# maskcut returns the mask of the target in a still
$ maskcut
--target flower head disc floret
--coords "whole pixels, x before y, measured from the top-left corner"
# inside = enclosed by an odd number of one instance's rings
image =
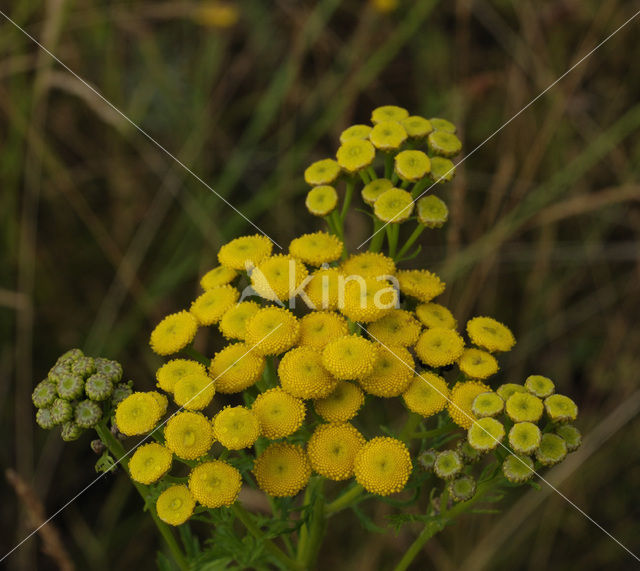
[[[235,343],[227,346],[217,353],[212,360],[210,366],[210,375],[214,382],[215,390],[220,393],[235,393],[240,392],[253,385],[262,376],[265,366],[265,358],[251,346],[245,343]]]
[[[474,344],[491,352],[500,352],[509,351],[515,343],[515,339],[512,333],[506,326],[492,318],[486,317],[475,317],[467,322],[467,332],[471,340]]]
[[[180,458],[190,460],[196,459],[206,454],[211,447],[213,440],[212,428],[208,419],[202,414],[195,412],[186,411],[184,412],[179,412],[170,418],[166,424],[164,434],[166,447]]]
[[[463,428],[468,429],[476,419],[472,411],[472,405],[476,397],[480,394],[490,391],[490,388],[485,384],[475,381],[470,381],[466,382],[458,383],[451,389],[451,399],[447,408],[450,416],[454,422]]]
[[[415,346],[416,353],[422,362],[432,367],[443,367],[454,363],[463,355],[464,343],[462,338],[455,330],[442,328],[432,328],[424,331],[420,336]]]
[[[283,389],[292,395],[301,399],[321,398],[329,395],[336,387],[337,381],[324,367],[322,363],[322,354],[312,347],[301,346],[290,350],[283,356],[278,367],[278,374]]]
[[[393,347],[380,346],[378,350],[378,355],[372,372],[359,380],[360,385],[367,393],[375,396],[387,398],[399,396],[405,391],[413,378],[414,370],[414,362],[410,352],[404,347],[399,346]]]
[[[252,265],[258,265],[262,260],[271,255],[273,244],[266,236],[256,234],[252,236],[244,236],[233,240],[221,247],[218,253],[218,260],[220,264],[229,268],[237,270],[246,270],[247,264]]]
[[[192,374],[205,373],[206,371],[204,365],[196,361],[185,359],[174,359],[161,366],[156,372],[157,386],[167,393],[172,393],[177,382],[185,376]]]
[[[254,466],[254,473],[259,487],[268,494],[275,497],[289,497],[294,496],[305,487],[311,474],[311,466],[306,453],[302,447],[287,443],[273,443],[256,459]]]
[[[335,424],[319,424],[307,442],[307,453],[313,470],[319,474],[331,480],[345,480],[353,476],[355,456],[364,444],[365,440],[358,430],[349,423],[339,423]]]
[[[222,334],[228,339],[245,340],[247,323],[258,311],[262,307],[254,301],[244,301],[235,305],[226,311],[219,322],[219,328]]]
[[[412,380],[409,386],[402,395],[405,403],[408,409],[426,418],[435,415],[444,409],[449,398],[449,389],[445,380],[434,373],[427,371],[423,371]]]
[[[118,406],[116,410],[115,419],[119,431],[128,436],[143,434],[148,432],[153,429],[159,420],[162,413],[159,405],[156,400],[151,394],[142,392],[136,392],[123,400]]]
[[[323,348],[331,341],[344,336],[348,335],[348,327],[347,322],[344,317],[334,312],[326,311],[313,311],[300,318],[300,332],[298,343],[301,346],[307,346],[319,350]]]
[[[242,481],[240,472],[232,466],[221,460],[214,460],[199,465],[192,470],[189,476],[189,489],[196,500],[202,505],[209,508],[215,508],[223,506],[229,506],[234,503],[240,490]]]
[[[320,186],[332,184],[336,180],[340,173],[340,165],[334,160],[329,158],[312,163],[305,171],[304,178],[307,183],[312,186]]]
[[[170,469],[173,456],[170,450],[163,446],[157,443],[148,443],[137,448],[129,461],[129,468],[132,479],[140,483],[148,485],[159,480]]]
[[[195,506],[195,501],[187,486],[183,485],[173,485],[162,492],[156,502],[156,510],[160,519],[170,525],[177,526],[182,524],[187,521],[192,514]]]
[[[314,409],[318,415],[328,422],[345,422],[353,418],[358,412],[364,403],[364,393],[358,386],[351,382],[345,381],[340,381],[332,393],[326,397],[314,400]]]
[[[151,348],[158,354],[163,355],[169,355],[178,352],[190,343],[196,335],[198,324],[196,317],[185,310],[166,316],[156,327],[151,334],[150,341]]]
[[[242,406],[236,406],[234,407],[226,407],[217,414],[212,422],[214,438],[220,442],[224,447],[230,450],[238,450],[252,446],[260,435],[260,424],[256,413]]]
[[[336,378],[342,380],[353,380],[363,378],[372,372],[378,355],[377,347],[371,342],[358,335],[350,335],[335,340],[326,345],[322,353],[322,362],[325,368]]]
[[[297,341],[299,334],[299,323],[296,317],[287,309],[275,307],[265,307],[257,312],[247,323],[245,342],[259,355],[276,355],[284,352],[292,347]]]
[[[289,250],[291,255],[309,265],[318,266],[338,260],[342,254],[345,245],[336,236],[323,232],[317,232],[303,235],[295,239],[290,243]]]
[[[251,408],[258,418],[262,435],[270,439],[276,439],[283,438],[292,434],[302,425],[305,417],[305,406],[302,400],[292,396],[281,388],[272,388],[258,395]]]
[[[327,185],[321,185],[323,186],[318,186],[309,191],[305,200],[305,205],[310,213],[317,216],[326,216],[329,214],[336,208],[338,200],[338,195],[334,187]]]
[[[387,437],[376,437],[366,443],[358,452],[355,458],[354,469],[356,481],[371,493],[384,496],[402,491],[408,481],[412,468],[412,464],[409,452],[405,444],[398,439]]]

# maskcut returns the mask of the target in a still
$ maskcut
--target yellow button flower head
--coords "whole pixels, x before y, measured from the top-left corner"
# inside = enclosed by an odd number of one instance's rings
[[[259,456],[255,462],[253,471],[259,487],[269,495],[275,497],[292,497],[305,487],[311,475],[311,469],[309,461],[303,447],[287,443],[273,443]]]
[[[390,281],[371,278],[359,278],[355,280],[346,281],[344,288],[342,304],[339,300],[340,311],[348,318],[354,321],[366,323],[379,320],[399,305],[398,292]]]
[[[325,368],[336,378],[342,380],[350,380],[361,379],[372,372],[379,353],[375,344],[357,335],[349,335],[333,341],[326,345],[322,353],[322,362]]]
[[[292,396],[281,388],[273,388],[259,394],[252,406],[252,410],[257,416],[260,424],[261,434],[270,439],[276,439],[283,438],[292,434],[301,426],[305,416],[305,406],[302,400]]]
[[[318,186],[309,191],[305,200],[305,204],[310,213],[317,216],[326,216],[332,212],[336,207],[338,199],[338,195],[334,187],[326,185]]]
[[[237,271],[231,268],[223,266],[217,266],[208,272],[201,278],[200,283],[201,287],[206,290],[225,285],[230,283],[237,277],[238,273]]]
[[[165,414],[167,410],[168,406],[168,400],[166,396],[156,391],[150,391],[149,393],[156,401],[159,407],[160,413],[161,416]]]
[[[419,320],[428,328],[439,328],[456,329],[458,323],[450,311],[450,310],[443,306],[432,302],[418,305],[415,310],[415,313]]]
[[[496,390],[497,394],[506,402],[510,396],[517,392],[527,392],[527,390],[521,385],[513,383],[506,383],[499,386]]]
[[[160,355],[167,355],[178,352],[190,343],[195,336],[198,325],[196,318],[185,310],[166,316],[155,328],[152,332],[150,338],[150,345],[153,351]]]
[[[408,350],[403,347],[389,347],[379,346],[378,351],[378,356],[372,372],[364,378],[359,379],[360,386],[368,393],[375,396],[388,398],[399,396],[407,389],[413,377],[414,360]]]
[[[424,152],[416,150],[407,150],[399,152],[395,157],[395,173],[403,180],[411,182],[416,182],[421,179],[429,173],[431,168],[430,159]]]
[[[476,397],[482,393],[489,392],[490,388],[486,385],[477,381],[470,381],[458,383],[451,389],[450,398],[447,408],[449,415],[456,424],[463,428],[468,429],[476,418],[472,411],[472,405]]]
[[[458,361],[458,365],[461,371],[466,374],[469,378],[483,380],[494,374],[498,371],[498,362],[490,353],[474,348],[469,348],[464,350]]]
[[[365,168],[371,164],[375,157],[375,147],[367,140],[353,138],[344,142],[338,149],[336,154],[339,165],[346,171],[350,173],[354,173]]]
[[[394,261],[390,258],[381,253],[369,252],[350,256],[342,265],[342,273],[347,277],[356,275],[366,278],[375,278],[385,276],[393,276],[397,270]]]
[[[244,301],[235,305],[225,312],[220,321],[219,328],[223,335],[228,339],[235,339],[244,340],[246,335],[246,327],[248,320],[256,314],[261,307],[258,303],[251,301]]]
[[[421,198],[417,201],[417,207],[418,219],[421,224],[429,228],[437,228],[442,227],[447,220],[449,212],[445,203],[439,198],[434,195],[429,195]]]
[[[539,398],[545,398],[553,394],[555,387],[554,383],[548,378],[541,375],[531,375],[525,381],[524,385],[527,390]]]
[[[575,426],[568,424],[563,424],[556,427],[556,432],[559,436],[565,440],[569,453],[575,450],[580,447],[582,440],[582,436],[579,430]]]
[[[429,120],[432,126],[435,131],[442,131],[450,133],[455,133],[456,129],[455,125],[449,121],[441,118],[431,118]]]
[[[348,326],[346,320],[337,313],[328,311],[312,311],[301,318],[300,323],[300,332],[298,343],[301,346],[307,346],[316,349],[322,349],[326,344],[335,339],[348,335]]]
[[[291,255],[307,264],[315,266],[320,266],[325,263],[329,263],[339,259],[341,256],[345,245],[335,236],[322,231],[309,234],[305,234],[295,239],[290,243],[289,250]]]
[[[314,401],[314,408],[317,414],[325,420],[329,422],[345,422],[355,417],[357,413],[364,403],[364,392],[356,385],[347,381],[340,381],[334,391],[329,396]]]
[[[127,397],[119,403],[116,409],[115,419],[119,431],[128,436],[138,435],[146,433],[153,429],[159,420],[162,414],[160,407],[157,401],[150,393],[142,392],[135,392]]]
[[[273,244],[266,236],[255,234],[257,235],[239,237],[222,246],[218,253],[218,260],[221,265],[237,270],[245,270],[248,263],[250,266],[259,264],[263,259],[271,255]]]
[[[537,459],[543,466],[551,466],[563,460],[567,454],[567,448],[565,440],[556,434],[547,433],[542,436],[540,444],[535,453]]]
[[[520,422],[514,424],[512,428],[510,429],[508,439],[513,450],[518,453],[527,454],[531,454],[539,447],[542,436],[541,432],[537,425],[530,422]]]
[[[223,506],[230,506],[235,502],[241,487],[242,481],[240,472],[234,467],[223,461],[215,460],[198,465],[192,470],[189,476],[189,489],[196,500],[202,505],[209,508],[215,508]]]
[[[340,143],[343,143],[350,139],[367,139],[372,128],[370,125],[358,124],[349,127],[341,133],[340,138],[339,136]]]
[[[462,338],[455,330],[442,328],[432,328],[424,331],[420,336],[415,346],[416,353],[422,362],[432,367],[441,367],[449,365],[456,362],[463,354],[464,346],[464,342]]]
[[[522,422],[527,421],[532,422],[536,422],[541,418],[544,408],[542,400],[526,392],[517,392],[512,395],[506,400],[505,409],[508,416],[515,422]]]
[[[187,521],[192,514],[195,506],[195,501],[186,485],[173,485],[161,493],[156,502],[156,510],[159,518],[166,523],[170,525],[177,526],[182,524]]]
[[[249,346],[254,348],[253,352],[263,355],[276,355],[284,352],[293,346],[298,339],[300,326],[296,317],[287,309],[275,307],[265,307],[260,310],[248,321],[245,341]]]
[[[179,412],[170,418],[165,427],[164,435],[165,437],[165,445],[178,457],[184,459],[195,459],[200,457],[207,453],[211,447],[213,440],[212,428],[208,419],[201,413],[186,411],[184,412]]]
[[[574,401],[565,395],[555,394],[548,397],[544,400],[544,405],[547,413],[553,422],[566,422],[575,420],[577,418],[578,408]]]
[[[504,401],[497,393],[491,392],[487,392],[483,393],[480,393],[473,401],[471,409],[475,417],[480,418],[497,416],[499,414],[504,410]]]
[[[313,163],[305,170],[304,175],[305,180],[309,185],[314,186],[330,185],[336,180],[340,173],[340,167],[335,160],[328,158]]]
[[[400,121],[410,138],[421,138],[425,137],[434,130],[430,122],[430,121],[420,116],[410,116]]]
[[[514,483],[522,483],[532,478],[534,474],[534,464],[529,456],[519,455],[510,455],[505,458],[502,467],[503,473],[509,482]]]
[[[445,283],[441,281],[437,275],[427,270],[403,270],[397,272],[396,277],[398,280],[401,291],[407,295],[415,298],[423,302],[429,302],[435,297],[441,294],[445,289]]]
[[[227,311],[235,304],[239,297],[239,293],[237,289],[230,285],[224,285],[209,289],[201,295],[191,304],[190,311],[196,318],[200,325],[210,325],[218,322],[226,311]]]
[[[174,389],[176,382],[186,375],[202,373],[203,374],[206,372],[205,367],[197,361],[185,359],[174,359],[160,367],[156,372],[157,386],[167,393],[172,393]]]
[[[245,343],[236,343],[227,346],[217,353],[211,361],[210,370],[210,376],[214,381],[214,385],[217,392],[227,394],[240,392],[253,385],[262,376],[265,366],[265,358],[259,354],[249,345]]]
[[[305,292],[309,300],[316,309],[334,310],[338,307],[339,295],[341,284],[341,272],[336,268],[324,268],[315,271],[312,275],[305,288]]]
[[[361,192],[361,195],[364,201],[371,206],[373,206],[378,197],[387,190],[391,189],[393,187],[393,183],[389,180],[385,178],[379,178],[372,181],[364,186]]]
[[[367,328],[371,336],[382,344],[408,347],[415,345],[420,334],[421,330],[421,325],[413,316],[411,312],[399,309],[393,309],[386,315],[380,319],[369,324]]]
[[[407,133],[403,126],[398,121],[384,121],[375,125],[369,136],[370,140],[376,148],[385,151],[391,151],[399,149],[402,144],[407,138]]]
[[[309,273],[301,261],[289,255],[278,254],[267,258],[257,265],[251,274],[251,282],[254,289],[259,295],[265,299],[273,301],[286,301],[304,281]]]
[[[310,347],[301,346],[290,350],[283,356],[278,367],[278,374],[283,389],[293,396],[304,399],[327,397],[336,387],[338,381],[323,367],[321,353]]]
[[[474,422],[468,430],[467,437],[468,442],[475,450],[486,451],[493,450],[500,444],[504,437],[505,431],[503,424],[494,418],[489,417],[485,417]]]
[[[435,156],[431,158],[431,177],[435,183],[442,184],[442,183],[451,181],[455,174],[455,166],[452,161],[443,157]]]
[[[401,223],[407,220],[411,216],[414,207],[414,203],[410,193],[404,190],[397,188],[392,188],[382,193],[377,199],[374,204],[374,213],[380,220],[390,223]]]
[[[426,418],[436,414],[443,410],[447,403],[449,396],[449,389],[445,380],[441,377],[431,372],[423,371],[419,375],[414,377],[409,386],[402,395],[405,403],[408,409]]]
[[[412,469],[410,454],[405,444],[399,440],[388,437],[376,437],[369,441],[360,449],[355,458],[354,469],[356,481],[371,493],[384,496],[399,492],[405,487]]]
[[[146,485],[156,482],[170,469],[172,460],[172,452],[165,447],[157,443],[150,443],[137,447],[129,462],[129,471],[133,480]]]
[[[241,406],[229,407],[227,406],[214,417],[213,422],[213,432],[214,438],[220,442],[224,447],[230,450],[238,450],[252,446],[260,435],[260,424],[257,416],[253,411]]]
[[[408,111],[402,107],[390,105],[385,105],[377,108],[372,111],[371,118],[372,123],[376,124],[387,121],[401,121],[407,119],[409,115]]]
[[[468,321],[466,326],[467,332],[472,342],[476,345],[486,349],[491,352],[500,352],[509,351],[515,343],[515,339],[512,333],[506,326],[492,318],[488,317],[475,317]]]
[[[174,391],[174,399],[176,404],[188,410],[202,410],[211,402],[215,393],[214,380],[205,373],[196,373],[184,376],[175,384]]]
[[[432,153],[446,157],[451,157],[456,155],[462,150],[462,143],[455,134],[442,131],[435,131],[427,136],[427,142],[429,149]]]
[[[349,423],[338,423],[334,424],[319,424],[307,442],[307,453],[313,470],[328,479],[338,481],[345,480],[353,476],[354,470],[354,461],[357,453],[365,443],[365,440],[358,430]]]

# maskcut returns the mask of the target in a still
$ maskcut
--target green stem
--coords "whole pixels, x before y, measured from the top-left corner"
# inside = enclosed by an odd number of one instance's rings
[[[330,217],[333,222],[334,230],[335,228],[335,233],[341,241],[344,241],[343,221],[337,211],[338,210],[334,210],[330,215]]]
[[[378,252],[380,251],[385,237],[385,233],[382,229],[383,222],[379,218],[375,217],[374,220],[373,236],[370,241],[369,251],[374,252]]]
[[[258,539],[265,549],[287,569],[303,569],[298,563],[289,557],[270,540],[266,538],[254,521],[250,513],[243,508],[239,502],[235,502],[231,507],[235,515],[255,538]]]
[[[393,173],[394,167],[394,161],[393,157],[390,153],[386,153],[385,156],[385,178],[390,180]]]
[[[415,242],[426,228],[427,227],[421,224],[419,224],[410,236],[404,245],[400,250],[395,258],[397,260],[401,260],[404,254],[412,247]]]
[[[356,484],[332,502],[327,505],[325,511],[326,515],[331,515],[348,507],[364,493],[364,489],[360,484]]]
[[[172,555],[174,560],[181,570],[187,570],[189,566],[186,559],[169,526],[159,519],[154,505],[148,504],[148,495],[146,489],[140,484],[131,479],[129,468],[129,461],[123,446],[114,436],[104,422],[96,425],[96,431],[100,439],[111,453],[119,462],[124,468],[132,483],[142,498],[149,509],[153,520],[159,532],[163,538]]]
[[[367,167],[367,173],[368,173],[371,180],[372,181],[377,179],[378,178],[377,174],[375,170],[372,166],[368,166],[370,167]]]
[[[421,416],[416,413],[410,412],[406,422],[402,430],[398,435],[398,439],[406,443],[410,441],[415,433],[416,428],[417,428],[422,420],[422,416]]]
[[[423,190],[429,186],[433,182],[429,177],[425,177],[419,181],[415,183],[415,184],[411,192],[412,196],[414,200],[421,194]]]
[[[368,171],[364,170],[362,170],[358,173],[362,181],[365,185],[372,181],[368,173]]]
[[[300,531],[300,538],[298,546],[297,561],[303,568],[307,569],[311,567],[313,561],[316,560],[318,551],[324,534],[326,519],[324,498],[322,494],[322,489],[324,481],[323,477],[318,477],[310,482],[305,494],[305,505],[309,505],[310,512],[308,516],[308,523],[304,524]]]
[[[347,182],[346,191],[342,209],[340,216],[341,224],[341,228],[344,223],[344,220],[352,199],[353,193],[355,186],[355,181],[351,177]]]
[[[400,224],[395,223],[391,223],[386,225],[386,230],[389,246],[389,257],[395,258],[396,251],[398,243],[399,236],[399,232]]]
[[[183,349],[183,352],[192,358],[201,363],[207,367],[210,365],[211,360],[206,357],[201,353],[190,345]]]

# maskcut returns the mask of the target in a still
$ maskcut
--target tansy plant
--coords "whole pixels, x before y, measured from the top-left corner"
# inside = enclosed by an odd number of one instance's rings
[[[552,380],[535,374],[518,383],[499,384],[499,356],[516,344],[511,330],[491,317],[475,316],[460,328],[451,310],[434,301],[446,286],[432,271],[397,267],[415,255],[420,234],[446,224],[448,206],[432,192],[455,174],[451,158],[462,150],[454,125],[443,119],[410,116],[402,107],[386,106],[373,110],[372,125],[352,125],[341,134],[336,156],[313,163],[303,174],[311,188],[305,200],[309,212],[323,219],[329,229],[294,238],[287,253],[273,254],[271,240],[260,235],[238,237],[218,251],[219,264],[199,280],[204,292],[185,309],[165,317],[150,334],[150,349],[167,360],[155,373],[158,391],[132,392],[131,383],[122,383],[122,368],[115,361],[88,357],[75,348],[62,356],[33,393],[37,421],[44,429],[61,425],[64,440],[77,439],[85,429],[96,429],[99,439],[91,444],[102,456],[96,468],[105,472],[120,463],[138,490],[170,551],[157,557],[161,568],[259,568],[308,569],[313,568],[326,530],[336,516],[355,518],[370,530],[385,531],[366,516],[371,502],[387,502],[394,509],[387,525],[421,524],[422,530],[395,568],[406,569],[428,539],[464,514],[498,501],[507,488],[529,482],[543,468],[560,462],[581,443],[580,431],[572,425],[578,410],[572,399],[556,393]],[[374,225],[367,251],[348,253],[343,241],[345,217],[358,194]],[[227,344],[214,355],[194,349],[194,337],[204,328],[217,330]],[[243,488],[264,494],[269,511],[249,510],[243,506]]]

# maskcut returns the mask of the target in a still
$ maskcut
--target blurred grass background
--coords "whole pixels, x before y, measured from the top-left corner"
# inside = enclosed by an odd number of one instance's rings
[[[318,225],[304,210],[304,166],[334,153],[339,132],[351,123],[367,121],[372,107],[399,104],[414,113],[453,119],[469,152],[633,13],[633,3],[619,1],[437,0],[391,2],[339,1],[136,2],[26,1],[0,4],[6,13],[281,244]],[[638,21],[634,21],[464,163],[442,196],[450,206],[451,220],[443,231],[426,234],[419,263],[442,273],[449,286],[444,299],[460,321],[484,312],[510,324],[520,342],[504,363],[503,379],[522,381],[528,373],[545,373],[582,405],[579,425],[587,436],[585,447],[548,476],[556,486],[633,551],[640,551],[639,377],[640,363],[640,208],[640,93]],[[218,246],[251,227],[4,19],[0,24],[0,230],[1,234],[0,461],[31,484],[50,515],[92,480],[95,459],[87,438],[71,446],[35,426],[29,394],[60,353],[72,346],[120,360],[139,387],[150,388],[158,361],[147,347],[149,330],[166,313],[184,307],[197,292],[197,277],[214,264]],[[477,515],[431,541],[415,565],[418,569],[629,569],[632,558],[544,484],[543,491],[514,492],[502,515]],[[122,476],[102,479],[54,520],[77,568],[103,569],[152,568],[158,541],[137,497]],[[341,569],[387,569],[416,536],[413,527],[381,538],[346,516],[334,523],[320,564]],[[5,552],[28,533],[28,522],[12,489],[2,478],[1,551]],[[34,537],[8,560],[11,569],[55,568]],[[354,214],[348,225],[351,249],[368,236],[368,221]],[[387,506],[381,505],[375,519],[383,523]]]

